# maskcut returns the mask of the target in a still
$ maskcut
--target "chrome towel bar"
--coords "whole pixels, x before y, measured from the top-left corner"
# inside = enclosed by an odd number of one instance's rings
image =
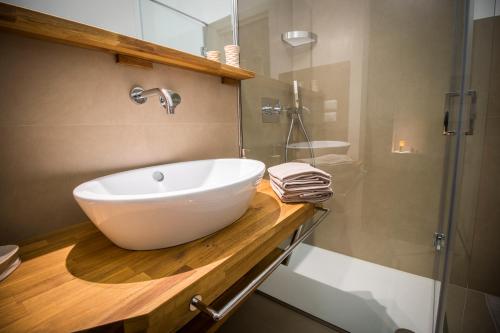
[[[215,321],[221,320],[237,306],[265,280],[273,271],[277,269],[280,265],[300,243],[304,241],[325,218],[328,214],[330,210],[322,207],[315,207],[315,211],[320,211],[321,215],[315,220],[314,220],[308,230],[306,231],[286,248],[281,255],[277,258],[253,280],[244,288],[230,300],[219,310],[213,309],[202,301],[202,295],[197,295],[193,296],[190,302],[190,310],[193,311],[199,310],[209,316]]]

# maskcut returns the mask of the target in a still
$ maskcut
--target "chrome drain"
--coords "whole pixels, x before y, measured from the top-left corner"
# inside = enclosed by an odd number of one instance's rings
[[[159,182],[163,181],[165,177],[163,173],[159,171],[155,171],[152,176],[154,180],[157,180],[155,181]]]

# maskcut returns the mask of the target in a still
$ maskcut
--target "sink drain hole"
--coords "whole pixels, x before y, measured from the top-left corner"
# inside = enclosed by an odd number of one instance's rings
[[[164,179],[165,178],[163,173],[159,171],[155,171],[152,176],[154,180],[158,181],[159,182],[163,181]]]

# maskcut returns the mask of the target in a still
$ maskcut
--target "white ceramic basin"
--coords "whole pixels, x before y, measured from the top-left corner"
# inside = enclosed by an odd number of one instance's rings
[[[83,210],[96,226],[113,242],[120,247],[133,250],[146,250],[168,247],[191,241],[215,232],[234,222],[245,213],[263,176],[265,165],[259,161],[247,159],[214,159],[161,165],[123,172],[99,178],[82,184],[75,188],[73,192],[75,198]]]

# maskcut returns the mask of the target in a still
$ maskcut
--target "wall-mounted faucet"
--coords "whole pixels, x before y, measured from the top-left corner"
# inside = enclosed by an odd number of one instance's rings
[[[134,86],[130,91],[130,97],[135,103],[140,104],[144,104],[147,100],[148,97],[156,95],[159,96],[160,103],[166,110],[168,114],[175,114],[175,108],[181,103],[181,98],[179,94],[173,91],[163,88],[154,88],[146,90],[139,86]]]

